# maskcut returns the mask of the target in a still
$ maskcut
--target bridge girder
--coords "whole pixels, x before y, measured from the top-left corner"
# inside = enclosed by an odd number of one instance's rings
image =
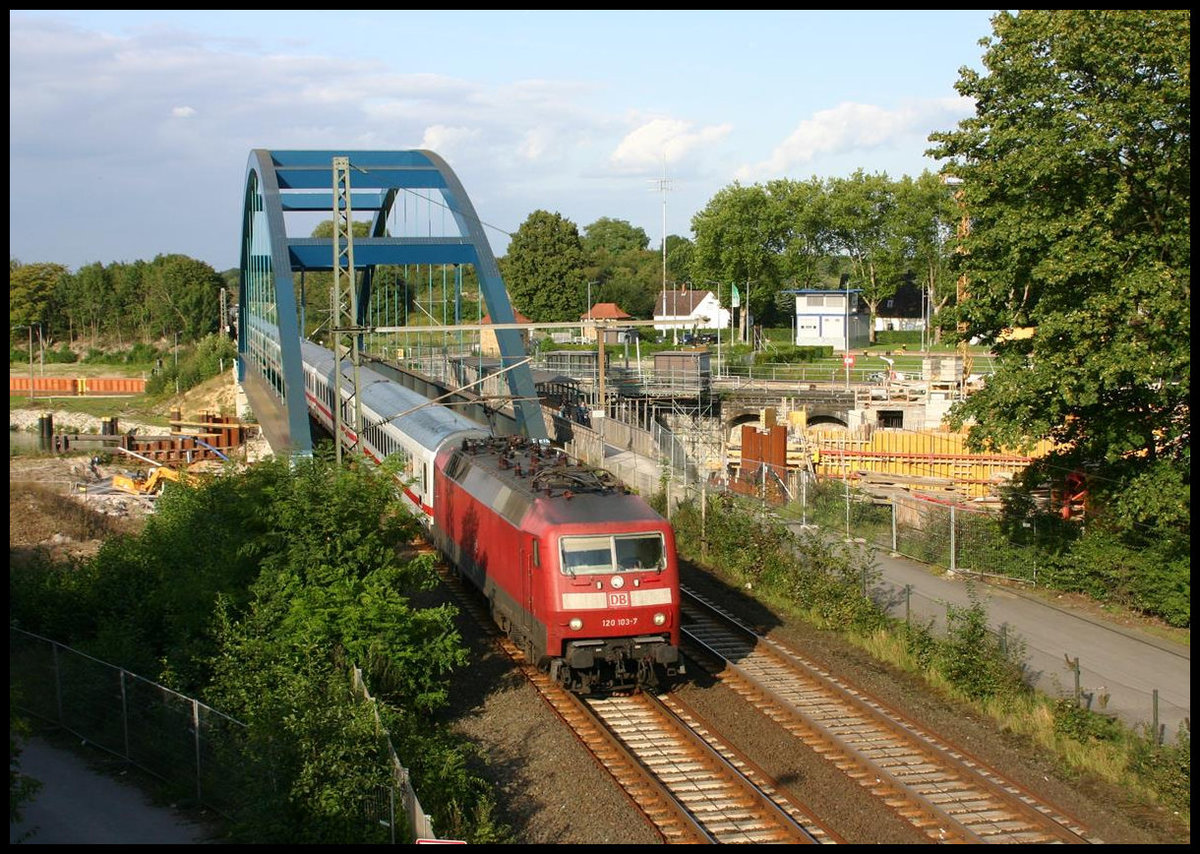
[[[351,209],[372,214],[368,237],[354,237],[355,268],[360,271],[357,324],[364,327],[376,268],[382,265],[426,264],[473,265],[494,330],[520,431],[532,439],[546,439],[548,435],[519,329],[502,326],[515,324],[515,315],[480,220],[458,178],[442,158],[428,150],[364,151],[254,149],[249,156],[245,182],[239,288],[238,373],[271,446],[279,453],[308,456],[312,449],[304,391],[294,274],[334,269],[334,239],[287,234],[286,213],[327,211],[333,218],[333,157],[349,157],[352,176]],[[458,229],[458,236],[396,237],[387,234],[387,219],[401,195],[415,190],[439,192]]]

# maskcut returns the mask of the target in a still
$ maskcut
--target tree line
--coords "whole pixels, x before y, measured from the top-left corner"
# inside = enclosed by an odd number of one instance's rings
[[[850,177],[800,180],[782,178],[745,187],[738,182],[719,191],[691,221],[694,239],[668,236],[664,270],[661,251],[651,250],[645,231],[623,220],[603,218],[581,229],[563,216],[542,210],[532,212],[513,235],[501,268],[514,306],[535,321],[576,321],[585,310],[589,282],[594,301],[614,302],[635,318],[653,317],[656,297],[665,289],[711,290],[728,306],[734,286],[760,325],[788,327],[795,311],[791,290],[847,287],[858,291],[872,314],[905,283],[923,290],[935,315],[954,298],[954,279],[949,268],[956,224],[962,215],[944,178],[927,171],[915,178],[857,171]]]
[[[25,263],[10,257],[10,331],[32,327],[40,348],[80,344],[119,348],[166,339],[193,342],[222,328],[221,291],[225,287],[231,305],[237,296],[237,270],[219,274],[207,263],[179,254],[165,254],[148,261],[123,262],[106,265],[96,262],[71,271],[64,265],[51,262]]]

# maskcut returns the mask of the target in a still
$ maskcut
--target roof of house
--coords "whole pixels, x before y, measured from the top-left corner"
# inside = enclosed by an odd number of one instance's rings
[[[604,303],[596,303],[592,308],[590,312],[584,311],[580,316],[580,320],[589,319],[616,319],[620,320],[633,318],[614,303],[610,302]]]
[[[655,317],[687,317],[692,315],[703,301],[713,293],[709,290],[670,290],[661,292],[655,300]]]

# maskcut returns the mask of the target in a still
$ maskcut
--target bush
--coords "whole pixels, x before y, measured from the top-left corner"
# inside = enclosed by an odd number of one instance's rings
[[[1174,744],[1159,744],[1156,738],[1139,741],[1135,749],[1133,767],[1137,774],[1150,782],[1156,792],[1160,793],[1166,805],[1182,815],[1190,814],[1190,730],[1182,726]]]
[[[754,354],[754,361],[755,365],[768,364],[776,364],[813,363],[833,357],[833,348],[829,346],[806,346],[782,345]]]

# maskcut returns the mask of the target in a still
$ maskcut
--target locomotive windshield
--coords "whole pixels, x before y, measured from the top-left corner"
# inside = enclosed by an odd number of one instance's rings
[[[567,536],[560,539],[562,572],[569,575],[588,574],[604,574],[635,570],[649,570],[662,571],[665,567],[664,542],[662,534],[657,532],[648,533],[589,536]]]

